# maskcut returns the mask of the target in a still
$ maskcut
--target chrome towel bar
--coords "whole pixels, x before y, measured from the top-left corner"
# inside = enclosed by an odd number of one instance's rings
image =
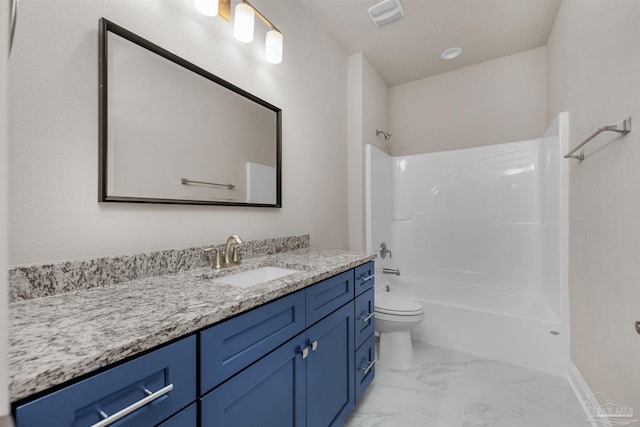
[[[631,130],[631,117],[627,117],[627,118],[619,122],[599,128],[599,129],[566,155],[565,154],[564,158],[572,158],[577,159],[581,161],[584,160],[584,152],[580,151],[576,156],[574,153],[579,150],[598,135],[603,132],[607,131],[611,131],[619,133],[624,135],[628,134]]]
[[[198,184],[216,186],[225,187],[230,190],[233,190],[236,186],[232,184],[225,184],[206,182],[200,181],[190,180],[183,178],[181,178],[181,184],[185,185],[190,184]]]

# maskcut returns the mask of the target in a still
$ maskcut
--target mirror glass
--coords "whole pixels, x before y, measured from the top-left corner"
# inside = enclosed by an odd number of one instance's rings
[[[280,151],[281,110],[183,59],[102,18],[101,23],[101,64],[100,201],[240,205],[281,207],[281,156]]]

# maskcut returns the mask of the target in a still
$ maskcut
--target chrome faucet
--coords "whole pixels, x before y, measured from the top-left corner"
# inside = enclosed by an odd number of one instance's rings
[[[228,237],[226,242],[224,254],[223,253],[224,260],[221,267],[224,267],[239,264],[238,248],[243,247],[244,243],[241,238],[237,235],[232,235]],[[231,246],[234,242],[233,250],[232,252]]]
[[[206,252],[214,252],[214,257],[211,267],[215,269],[236,265],[240,263],[238,249],[244,246],[244,243],[238,235],[232,235],[227,238],[224,253],[218,247],[211,247],[203,249]],[[235,242],[233,248],[230,246]]]

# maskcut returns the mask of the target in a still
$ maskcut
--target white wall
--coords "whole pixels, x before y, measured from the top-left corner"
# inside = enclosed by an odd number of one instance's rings
[[[8,170],[7,93],[7,70],[8,22],[7,17],[8,6],[4,2],[0,4],[0,50],[0,273],[0,405],[0,417],[9,413],[8,396],[7,361],[8,339],[7,329],[8,321],[7,311],[8,307],[7,272],[7,253],[8,247],[7,243],[8,221],[8,199],[7,195]]]
[[[20,21],[9,71],[11,136],[10,157],[10,265],[16,265],[223,242],[230,233],[238,233],[244,240],[310,232],[313,247],[347,248],[347,124],[347,58],[328,37],[324,36],[294,1],[273,2],[256,0],[255,5],[281,29],[284,35],[284,61],[276,66],[266,63],[263,57],[265,27],[257,21],[255,42],[249,45],[236,42],[232,36],[232,23],[205,17],[195,11],[192,0],[68,0],[62,1],[20,0]],[[119,204],[97,204],[98,65],[97,30],[100,16],[110,20],[281,108],[283,112],[283,209]]]
[[[388,131],[388,86],[362,52],[348,57],[349,106],[348,110],[349,134],[349,153],[348,157],[349,171],[349,249],[354,250],[364,250],[366,246],[365,207],[365,144],[371,144],[388,153],[389,145],[381,136],[376,136],[376,129]]]
[[[640,319],[640,272],[638,265],[640,250],[640,167],[640,132],[637,128],[622,138],[613,133],[602,134],[585,148],[585,161],[568,160],[570,167],[570,202],[569,273],[571,320],[571,357],[593,392],[599,392],[627,407],[640,411],[640,364],[640,337],[634,330],[634,322]],[[560,111],[570,110],[570,146],[574,147],[601,126],[632,116],[634,127],[640,118],[640,2],[623,0],[606,1],[563,0],[547,45],[548,79],[548,116],[552,117]]]
[[[392,137],[390,146],[392,155],[397,156],[456,149],[537,138],[544,134],[547,125],[546,106],[546,67],[545,48],[542,47],[390,88],[389,95],[389,118]]]

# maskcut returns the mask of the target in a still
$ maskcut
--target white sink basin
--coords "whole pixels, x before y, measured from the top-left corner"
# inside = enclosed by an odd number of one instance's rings
[[[222,277],[216,280],[221,283],[245,288],[253,286],[298,272],[298,270],[288,269],[277,267],[264,267]]]

